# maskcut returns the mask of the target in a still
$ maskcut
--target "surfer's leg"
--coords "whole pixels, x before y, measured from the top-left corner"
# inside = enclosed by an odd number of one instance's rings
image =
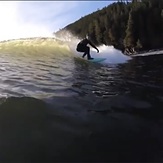
[[[80,51],[84,52],[83,57],[82,55],[83,58],[87,55],[88,58],[89,48],[88,46],[83,46],[80,50]]]
[[[88,60],[93,59],[90,54],[90,47],[87,46],[86,49],[87,58]]]
[[[84,58],[87,54],[87,47],[79,44],[80,45],[78,45],[76,50],[79,52],[83,52],[85,53],[81,56]]]
[[[86,52],[85,52],[82,57],[84,58],[87,54]]]

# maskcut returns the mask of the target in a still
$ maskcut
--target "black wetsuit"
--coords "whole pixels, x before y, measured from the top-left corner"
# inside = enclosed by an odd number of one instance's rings
[[[87,54],[87,59],[92,59],[90,55],[90,47],[87,46],[87,44],[90,44],[92,47],[92,43],[87,39],[84,39],[78,43],[76,50],[79,52],[84,52],[83,57],[82,55],[83,59]]]

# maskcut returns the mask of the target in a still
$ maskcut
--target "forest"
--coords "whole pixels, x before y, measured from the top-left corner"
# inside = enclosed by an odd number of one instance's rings
[[[61,36],[63,37],[65,31],[70,31],[74,35],[82,39],[88,34],[90,37],[92,42],[96,45],[113,45],[117,49],[122,50],[123,53],[127,48],[131,49],[132,47],[136,51],[140,52],[141,51],[155,49],[163,48],[163,0],[133,0],[129,2],[127,1],[119,0],[115,2],[100,10],[98,10],[90,14],[85,16],[61,29],[54,34],[59,37]]]

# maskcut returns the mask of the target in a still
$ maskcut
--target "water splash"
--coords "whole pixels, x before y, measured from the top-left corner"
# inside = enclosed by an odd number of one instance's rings
[[[113,64],[124,63],[131,59],[129,56],[124,55],[121,51],[116,49],[112,46],[107,46],[103,45],[99,47],[98,47],[100,51],[100,53],[96,53],[96,52],[93,48],[92,51],[92,56],[95,57],[108,58],[103,62],[106,63]]]
[[[109,46],[103,45],[98,47],[99,51],[99,53],[97,53],[95,49],[91,48],[91,56],[96,58],[100,57],[98,58],[108,58],[102,63],[109,64],[113,64],[124,63],[131,59],[131,57],[124,55],[121,51],[116,49],[112,46]],[[74,37],[69,44],[69,46],[71,50],[76,56],[81,57],[82,55],[82,54],[76,51],[76,46],[77,44],[80,40],[76,37]]]

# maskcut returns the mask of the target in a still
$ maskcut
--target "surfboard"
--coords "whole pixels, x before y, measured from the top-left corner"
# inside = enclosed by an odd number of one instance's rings
[[[92,62],[101,62],[107,59],[105,58],[95,58],[87,61]]]

